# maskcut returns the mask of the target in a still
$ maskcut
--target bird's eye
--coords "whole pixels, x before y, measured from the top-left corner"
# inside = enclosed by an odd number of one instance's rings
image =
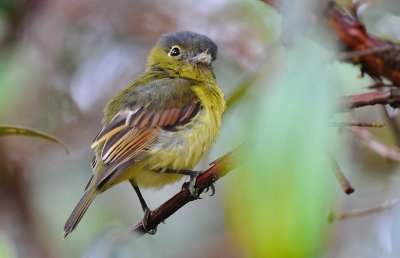
[[[169,53],[170,56],[178,56],[180,54],[180,50],[179,47],[176,46],[172,47],[172,48]]]

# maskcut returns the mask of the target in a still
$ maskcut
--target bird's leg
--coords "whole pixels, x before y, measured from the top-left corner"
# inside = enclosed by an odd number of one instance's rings
[[[130,182],[136,193],[140,202],[143,212],[145,213],[149,211],[151,210],[148,207],[148,206],[145,201],[141,193],[139,188],[134,180],[130,180],[129,182]]]
[[[186,175],[190,176],[189,187],[189,191],[192,196],[196,198],[199,198],[199,195],[196,191],[194,186],[195,186],[197,176],[201,173],[202,173],[202,171],[198,171],[182,169],[162,169],[158,172],[163,173],[173,173],[177,174]]]
[[[144,213],[143,224],[144,229],[150,234],[153,235],[156,233],[157,229],[157,228],[150,230],[149,230],[145,227],[147,227],[148,218],[151,212],[151,211],[148,207],[142,195],[138,186],[134,180],[129,180],[130,183],[134,189],[137,195],[141,205],[142,209]]]

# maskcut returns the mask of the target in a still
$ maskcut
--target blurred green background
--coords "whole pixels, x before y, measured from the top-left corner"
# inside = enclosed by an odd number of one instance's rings
[[[16,136],[0,138],[0,258],[27,257],[37,258],[62,257],[235,257],[400,257],[398,223],[399,207],[363,217],[328,224],[326,218],[327,211],[370,207],[397,197],[400,180],[397,163],[390,163],[363,147],[350,135],[328,126],[329,121],[383,122],[380,107],[363,108],[352,115],[332,113],[332,106],[338,96],[364,92],[372,82],[368,77],[360,78],[359,68],[331,60],[335,47],[328,39],[329,30],[316,35],[320,43],[302,36],[307,29],[302,18],[308,9],[305,1],[295,2],[287,11],[289,15],[284,17],[263,3],[256,1],[207,0],[203,1],[137,0],[0,0],[0,124],[14,124],[37,129],[54,134],[70,148],[69,156],[58,145],[35,138]],[[110,98],[143,71],[148,52],[160,34],[184,29],[196,31],[212,38],[219,45],[219,55],[214,67],[218,82],[228,99],[239,86],[249,90],[226,112],[219,141],[197,168],[206,169],[209,163],[247,140],[248,145],[243,157],[238,157],[239,168],[216,183],[216,195],[188,204],[159,227],[156,235],[137,238],[129,232],[131,226],[143,217],[136,195],[129,184],[120,184],[97,198],[74,233],[65,240],[61,238],[64,222],[79,199],[90,176],[91,142],[99,130],[103,107]],[[361,15],[373,33],[394,39],[400,37],[398,13],[391,11],[400,6],[396,1],[377,2]],[[349,196],[343,194],[326,159],[327,149],[333,153],[357,192]],[[180,189],[181,182],[158,191],[142,190],[151,209],[157,207]],[[380,128],[369,130],[387,144],[395,144],[389,130]],[[290,32],[283,43],[277,40],[285,29]]]

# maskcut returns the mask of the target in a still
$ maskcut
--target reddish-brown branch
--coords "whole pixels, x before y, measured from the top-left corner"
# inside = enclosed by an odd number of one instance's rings
[[[359,20],[357,16],[351,14],[353,10],[347,11],[332,1],[329,1],[327,5],[322,7],[325,11],[324,15],[320,17],[325,20],[330,28],[336,35],[339,41],[339,45],[342,50],[346,52],[346,61],[356,64],[361,64],[362,73],[366,73],[379,82],[385,79],[389,80],[394,86],[400,87],[400,44],[389,40],[385,40],[368,33],[363,23]],[[283,0],[261,0],[265,3],[273,7],[279,11],[281,10],[280,6],[286,2]],[[316,21],[316,18],[310,21]],[[311,14],[314,11],[310,10]]]
[[[384,105],[388,104],[394,106],[400,105],[400,90],[396,90],[392,91],[382,91],[370,92],[356,95],[346,96],[339,99],[337,103],[337,109],[340,111],[347,111],[350,109],[352,109],[372,105],[378,105],[376,104]]]
[[[143,225],[143,221],[141,221],[133,227],[133,231],[141,235],[146,234],[147,230],[151,230],[156,229],[158,225],[164,221],[186,204],[197,199],[190,195],[188,187],[188,183],[184,183],[182,187],[181,191],[179,192],[160,206],[151,212],[147,221],[146,230]],[[227,154],[211,163],[211,167],[197,177],[195,187],[200,194],[210,187],[220,178],[224,176],[234,168],[236,163],[234,161],[238,154],[237,154],[240,150],[238,149],[234,151]]]
[[[329,5],[327,13],[328,21],[329,26],[337,35],[344,50],[352,52],[355,51],[363,51],[371,49],[384,49],[387,51],[373,51],[367,54],[353,57],[347,60],[355,64],[361,64],[362,71],[365,72],[373,78],[380,81],[385,78],[392,82],[396,86],[400,87],[400,66],[399,62],[400,56],[400,46],[396,43],[376,37],[368,32],[363,24],[356,16],[352,16],[337,5],[332,2]]]

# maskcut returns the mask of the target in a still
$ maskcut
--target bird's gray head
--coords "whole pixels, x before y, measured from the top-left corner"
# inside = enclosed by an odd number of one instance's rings
[[[173,33],[167,34],[162,35],[157,42],[157,46],[161,47],[169,57],[174,58],[180,61],[186,61],[190,63],[196,64],[200,64],[210,66],[212,62],[216,59],[217,53],[217,45],[209,38],[203,35],[194,32],[186,31],[181,31]]]

